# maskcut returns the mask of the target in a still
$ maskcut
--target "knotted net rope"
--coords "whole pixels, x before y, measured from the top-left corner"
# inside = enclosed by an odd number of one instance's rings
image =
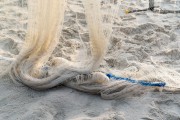
[[[66,0],[29,0],[28,4],[29,6],[29,14],[28,29],[24,46],[22,49],[15,62],[13,63],[9,73],[14,82],[21,83],[25,85],[34,89],[40,90],[47,89],[54,87],[61,84],[81,91],[88,92],[96,94],[101,94],[102,98],[107,99],[113,99],[135,94],[148,90],[156,89],[156,87],[147,87],[136,84],[131,83],[124,81],[116,81],[107,77],[104,73],[100,72],[96,72],[100,65],[103,59],[108,47],[108,40],[112,31],[111,26],[113,17],[108,14],[103,14],[101,11],[102,8],[110,8],[113,6],[105,6],[104,3],[99,0],[86,0],[82,2],[85,8],[86,21],[87,21],[90,39],[91,56],[89,56],[84,60],[79,61],[81,62],[74,62],[67,60],[63,58],[55,58],[49,61],[49,57],[50,57],[57,44],[60,37],[63,25],[64,17],[65,10],[67,2]],[[49,65],[50,69],[45,69],[45,67],[48,62],[55,63],[55,66],[50,66]],[[105,28],[109,28],[108,30],[103,28],[102,20],[110,24]],[[142,76],[146,76],[145,80],[151,80],[149,79],[152,76],[142,75],[144,71],[143,70],[138,74]],[[134,74],[125,72],[121,74],[123,75],[130,74]],[[174,91],[174,89],[167,89],[170,91]],[[133,77],[138,78],[137,74]],[[178,72],[176,75],[180,76]],[[153,67],[151,73],[154,69]]]

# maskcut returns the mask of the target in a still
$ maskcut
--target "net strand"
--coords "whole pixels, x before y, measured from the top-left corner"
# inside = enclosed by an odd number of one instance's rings
[[[139,82],[135,81],[140,84],[131,83],[124,81],[118,81],[109,79],[107,75],[101,72],[95,72],[99,67],[106,53],[108,46],[109,40],[111,35],[114,16],[111,16],[109,13],[118,9],[118,5],[114,10],[108,9],[106,14],[102,14],[100,0],[87,0],[83,1],[83,5],[84,5],[87,24],[89,32],[90,40],[91,57],[79,62],[74,62],[67,60],[63,58],[55,58],[50,61],[58,64],[54,66],[50,66],[50,69],[44,67],[48,61],[53,51],[58,43],[61,33],[63,25],[65,8],[66,8],[66,0],[29,0],[29,13],[28,30],[24,46],[17,59],[12,65],[9,74],[13,80],[26,85],[34,89],[42,90],[43,89],[48,89],[58,85],[63,84],[67,86],[81,91],[88,92],[96,94],[100,94],[102,98],[107,99],[113,99],[125,97],[143,92],[156,89],[157,84],[153,85],[148,82],[144,81]],[[142,65],[137,66],[141,69],[137,72],[139,73],[127,71],[122,72],[122,76],[130,75],[134,76],[134,79],[137,79],[138,77],[143,80],[152,80],[156,74],[160,79],[165,81],[164,77],[167,73],[167,77],[172,79],[173,74],[174,75],[180,76],[178,73],[174,72],[169,77],[170,70],[164,71],[166,72],[161,72],[162,69],[157,69],[157,67],[140,64]],[[106,4],[105,9],[109,7],[108,4],[113,3],[109,0]],[[104,28],[103,22],[109,26]],[[151,85],[149,88],[141,85],[146,85]],[[171,82],[171,86],[175,86],[173,82]],[[158,86],[164,86],[164,83],[162,84]],[[110,77],[113,78],[117,78],[116,76]],[[129,81],[131,79],[125,78]],[[169,91],[177,90],[173,89]],[[106,16],[108,18],[105,20]]]

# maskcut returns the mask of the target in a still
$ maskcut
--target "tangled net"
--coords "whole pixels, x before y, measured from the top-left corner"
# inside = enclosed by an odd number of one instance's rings
[[[146,90],[153,90],[157,87],[145,87],[137,84],[129,83],[125,81],[118,81],[110,80],[104,73],[95,71],[99,68],[101,62],[103,59],[108,47],[108,40],[110,36],[111,30],[110,25],[108,31],[104,30],[104,26],[102,24],[102,19],[110,23],[112,22],[112,16],[104,15],[106,17],[103,18],[100,10],[103,4],[98,0],[86,0],[82,2],[85,8],[85,12],[90,38],[90,42],[91,56],[79,62],[75,62],[69,61],[63,58],[54,58],[49,62],[49,58],[57,44],[61,34],[63,24],[65,8],[66,8],[66,0],[29,0],[29,15],[28,30],[25,42],[24,47],[13,64],[9,72],[9,74],[15,83],[16,82],[21,83],[31,88],[39,90],[48,89],[61,84],[81,91],[88,92],[96,94],[101,94],[102,98],[107,99],[112,99],[121,98],[130,95],[136,94]],[[162,89],[168,91],[174,91],[174,89]],[[48,62],[54,65],[47,67]],[[121,75],[131,74],[125,72]],[[139,78],[136,73],[135,78]],[[142,70],[139,74],[143,74]]]

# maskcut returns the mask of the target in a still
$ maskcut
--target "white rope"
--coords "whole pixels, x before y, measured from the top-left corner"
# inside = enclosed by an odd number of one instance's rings
[[[44,67],[58,42],[59,41],[60,33],[58,33],[62,31],[64,15],[67,1],[63,0],[30,0],[29,2],[30,12],[29,25],[26,39],[25,44],[21,52],[18,56],[16,61],[13,64],[9,72],[9,74],[13,80],[24,84],[34,89],[48,89],[58,85],[63,84],[72,88],[83,91],[97,94],[101,94],[102,98],[107,99],[115,99],[134,94],[135,93],[155,89],[154,87],[146,87],[139,85],[122,81],[118,81],[110,80],[106,75],[101,72],[95,72],[99,67],[103,59],[105,54],[108,47],[108,40],[111,35],[104,35],[101,12],[100,1],[98,0],[87,0],[83,2],[85,9],[86,18],[88,26],[90,37],[90,47],[92,55],[91,58],[84,61],[76,62],[72,62],[67,60],[63,58],[58,58],[52,59],[51,63],[55,63],[56,66]],[[146,70],[140,69],[137,74],[143,78],[145,73],[148,75],[147,80],[153,78],[152,73],[161,75],[161,69],[155,70],[154,71],[155,67],[149,70],[150,66],[145,69]],[[113,21],[113,16],[111,16],[109,24]],[[145,65],[141,65],[138,67],[146,67]],[[108,26],[112,28],[112,25]],[[166,76],[170,78],[172,76]],[[168,73],[169,71],[163,73]]]

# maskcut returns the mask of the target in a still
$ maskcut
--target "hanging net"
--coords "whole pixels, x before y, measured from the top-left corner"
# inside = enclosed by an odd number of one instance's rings
[[[145,25],[141,25],[133,32],[133,27],[121,26],[122,21],[128,19],[133,19],[131,15],[128,17],[124,14],[120,16],[120,12],[122,12],[123,1],[111,0],[84,0],[80,1],[72,0],[29,0],[27,4],[22,0],[20,6],[25,7],[28,5],[28,21],[26,37],[22,36],[25,40],[21,47],[21,51],[16,53],[17,55],[15,60],[11,60],[12,64],[10,68],[4,73],[1,74],[9,77],[17,84],[23,84],[31,88],[39,90],[48,89],[59,85],[63,85],[82,91],[101,95],[105,99],[114,99],[136,94],[147,91],[156,90],[160,90],[168,92],[179,92],[180,86],[180,73],[163,65],[159,65],[152,57],[147,55],[145,49],[137,48],[140,50],[136,57],[141,58],[146,57],[148,60],[144,63],[140,61],[128,60],[130,57],[125,58],[121,52],[121,48],[115,48],[122,45],[114,45],[116,44],[120,44],[117,39],[116,31],[120,30],[122,37],[130,36],[136,33],[140,33],[148,28],[152,28],[156,30],[161,30],[162,28],[151,23]],[[16,20],[21,19],[23,25],[17,26],[14,27],[16,32],[22,28],[25,32],[26,24],[25,17],[22,15]],[[81,7],[74,9],[74,8],[78,3]],[[134,39],[141,39],[137,34]],[[174,49],[173,51],[179,52],[179,49]],[[130,51],[124,47],[128,51],[132,53],[137,51]],[[120,49],[114,53],[114,49]],[[117,25],[121,27],[117,29]],[[117,59],[112,59],[113,56]],[[123,61],[117,61],[118,59]]]

